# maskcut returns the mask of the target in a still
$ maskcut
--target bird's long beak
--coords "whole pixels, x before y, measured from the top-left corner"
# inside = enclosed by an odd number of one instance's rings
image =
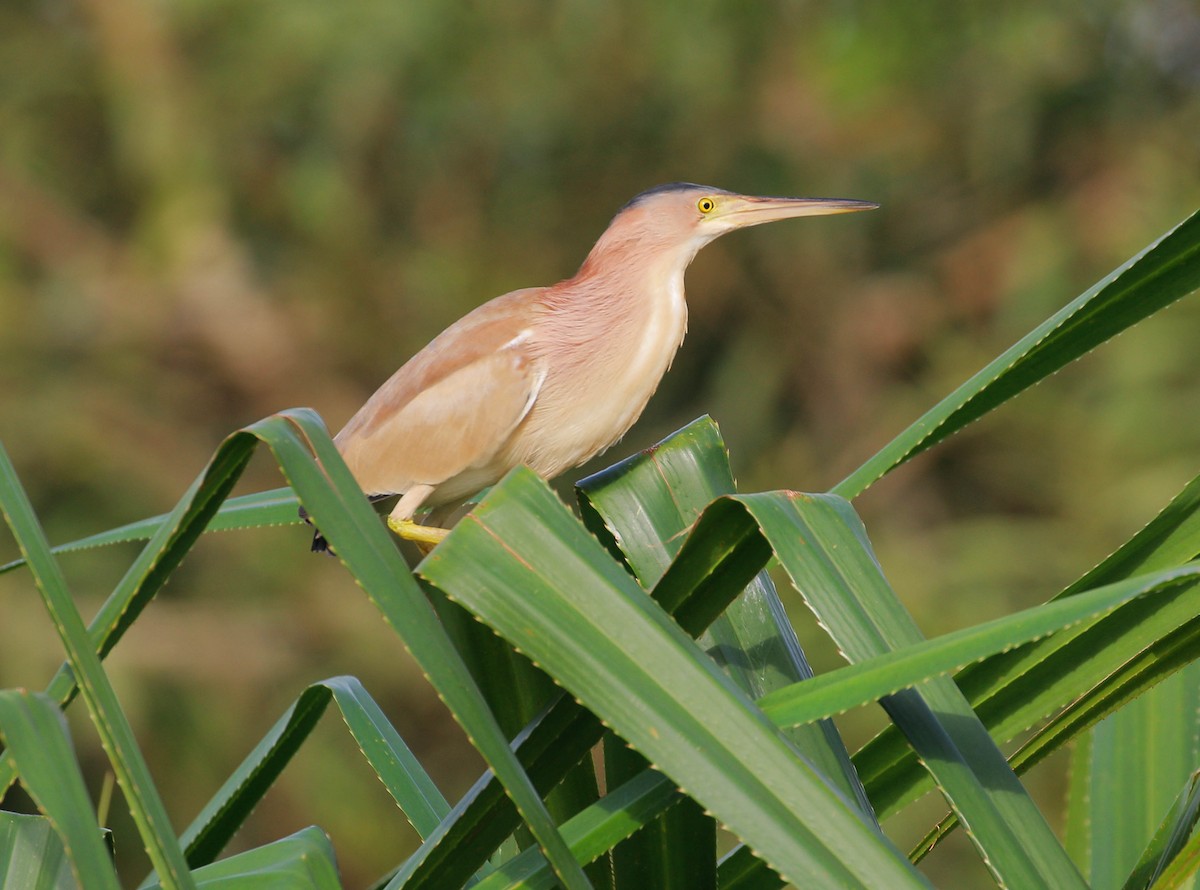
[[[724,203],[719,216],[735,227],[750,226],[787,218],[845,213],[876,209],[879,205],[871,202],[848,199],[802,198],[776,197],[733,196]]]

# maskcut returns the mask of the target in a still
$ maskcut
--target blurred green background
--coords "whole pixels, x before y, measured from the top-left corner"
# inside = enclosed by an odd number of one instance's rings
[[[1029,328],[1200,205],[1200,10],[1188,0],[1071,3],[849,2],[478,3],[282,0],[4,0],[0,13],[0,434],[55,542],[169,510],[228,432],[284,407],[312,405],[336,431],[373,388],[442,327],[489,296],[570,276],[619,205],[657,182],[687,179],[745,192],[850,197],[880,201],[877,213],[783,224],[724,239],[703,252],[689,272],[690,336],[641,423],[593,469],[648,445],[703,412],[721,423],[742,489],[825,489]],[[1040,601],[1109,553],[1200,469],[1199,308],[1185,300],[879,484],[857,502],[888,575],[930,636]],[[181,828],[307,682],[346,672],[361,677],[452,800],[476,777],[479,762],[406,656],[336,561],[309,556],[307,532],[295,527],[211,538],[108,660],[176,823]],[[316,821],[332,833],[348,886],[358,886],[398,859],[415,841],[332,714],[253,819],[243,842],[259,843]],[[43,686],[61,655],[26,573],[0,576],[0,686]],[[64,565],[89,616],[135,552],[125,548],[71,557]],[[927,865],[936,882],[960,887],[985,879],[972,854],[952,845]],[[132,877],[147,867],[133,831],[116,807],[119,865]],[[90,727],[76,715],[74,733],[97,790],[105,770]],[[1036,794],[1053,816],[1061,789],[1057,763],[1034,775]],[[838,663],[799,607],[794,613],[819,669]],[[881,718],[867,711],[843,722],[852,747],[867,739]],[[265,456],[241,486],[246,491],[282,484]],[[0,534],[0,561],[14,555],[10,538]],[[893,826],[902,845],[913,827]]]

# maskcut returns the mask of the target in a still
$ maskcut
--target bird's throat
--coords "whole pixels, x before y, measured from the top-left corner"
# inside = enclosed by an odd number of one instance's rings
[[[549,304],[537,338],[548,351],[543,360],[550,370],[531,411],[518,433],[514,458],[545,476],[554,476],[609,448],[636,423],[670,365],[685,335],[687,320],[682,268],[657,276],[626,276],[619,291],[608,286],[591,291],[596,281],[562,283],[557,304]],[[554,449],[525,448],[549,440]]]

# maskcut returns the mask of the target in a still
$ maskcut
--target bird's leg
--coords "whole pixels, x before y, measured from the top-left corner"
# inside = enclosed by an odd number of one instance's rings
[[[432,547],[442,541],[449,533],[448,529],[418,524],[412,517],[435,488],[429,485],[415,485],[401,497],[389,515],[387,522],[389,528],[399,537]]]
[[[390,515],[387,523],[392,532],[403,539],[425,544],[434,545],[441,542],[449,533],[450,529],[421,525],[411,519],[397,519]]]

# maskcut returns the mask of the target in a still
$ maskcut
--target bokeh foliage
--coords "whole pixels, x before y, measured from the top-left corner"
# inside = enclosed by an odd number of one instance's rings
[[[1030,326],[1200,204],[1200,17],[1178,0],[989,6],[930,0],[904,4],[680,3],[192,2],[15,0],[0,7],[0,433],[55,540],[74,538],[167,508],[228,431],[291,404],[312,404],[336,427],[394,367],[443,325],[490,295],[570,274],[614,210],[636,190],[685,178],[745,191],[859,196],[885,205],[872,216],[806,221],[727,239],[702,254],[689,275],[690,337],[647,415],[619,448],[640,449],[701,412],[714,415],[731,445],[741,488],[825,489]],[[931,635],[1042,600],[1125,539],[1195,473],[1195,333],[1200,310],[1187,300],[875,487],[858,505],[889,575]],[[290,529],[205,542],[111,665],[167,800],[198,804],[305,683],[346,672],[367,683],[448,793],[477,773],[467,746],[334,564],[306,559],[303,534]],[[365,816],[356,847],[339,850],[350,881],[378,870],[381,837],[368,813],[391,805],[334,734],[262,806],[263,839],[284,833],[298,802],[318,798]],[[34,604],[18,602],[1,580],[0,686],[38,685],[59,660]],[[100,554],[67,564],[77,590],[99,592],[121,564]],[[247,488],[279,484],[266,463]]]

